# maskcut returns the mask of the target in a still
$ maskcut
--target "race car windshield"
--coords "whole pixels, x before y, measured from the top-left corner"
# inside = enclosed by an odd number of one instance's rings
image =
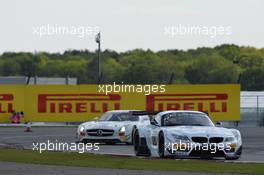
[[[185,112],[181,113],[177,112],[178,113],[174,113],[164,114],[166,115],[162,116],[162,120],[161,122],[162,126],[214,126],[212,122],[207,118],[205,114],[193,113],[189,113]]]
[[[130,115],[127,113],[107,113],[103,114],[99,120],[100,121],[137,121],[139,120],[138,116],[134,116]]]

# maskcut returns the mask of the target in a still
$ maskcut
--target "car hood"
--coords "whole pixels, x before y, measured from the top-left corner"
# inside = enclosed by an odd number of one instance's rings
[[[127,124],[127,122],[114,122],[110,121],[112,122],[108,121],[90,121],[92,122],[87,122],[82,124],[83,127],[84,125],[85,129],[119,129],[123,126]]]
[[[224,128],[220,127],[216,127],[212,126],[213,127],[201,126],[174,126],[170,127],[166,127],[166,129],[165,129],[168,134],[171,133],[179,135],[182,135],[190,137],[196,137],[194,136],[201,137],[219,137],[232,136],[233,134],[231,129]]]

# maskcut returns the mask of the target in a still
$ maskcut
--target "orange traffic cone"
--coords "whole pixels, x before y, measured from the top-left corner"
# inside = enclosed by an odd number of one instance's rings
[[[23,132],[33,132],[31,127],[31,123],[29,122],[27,122],[26,125],[26,130]]]

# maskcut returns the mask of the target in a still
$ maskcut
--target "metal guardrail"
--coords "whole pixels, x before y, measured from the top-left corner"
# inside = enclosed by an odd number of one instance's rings
[[[264,95],[260,94],[259,95],[255,94],[256,95],[250,94],[252,95],[241,95],[241,122],[245,123],[248,122],[248,123],[252,122],[259,126],[264,126]]]
[[[263,127],[264,125],[264,95],[260,94],[261,95],[254,94],[250,94],[244,95],[246,94],[241,94],[240,101],[241,105],[240,112],[241,116],[241,120],[238,122],[224,122],[224,125],[227,126],[232,126],[259,127]],[[253,92],[248,92],[251,93]]]

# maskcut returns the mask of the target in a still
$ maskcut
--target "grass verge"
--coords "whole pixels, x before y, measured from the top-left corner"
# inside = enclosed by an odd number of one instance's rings
[[[194,172],[222,173],[230,173],[253,174],[264,174],[264,164],[227,163],[221,162],[210,161],[200,160],[186,160],[154,159],[144,159],[129,157],[122,157],[101,155],[72,153],[60,152],[45,152],[41,154],[37,152],[30,150],[4,149],[0,149],[0,161],[16,162],[21,163],[43,164],[48,165],[80,166],[81,167],[105,168],[120,169],[143,170],[162,171]]]

